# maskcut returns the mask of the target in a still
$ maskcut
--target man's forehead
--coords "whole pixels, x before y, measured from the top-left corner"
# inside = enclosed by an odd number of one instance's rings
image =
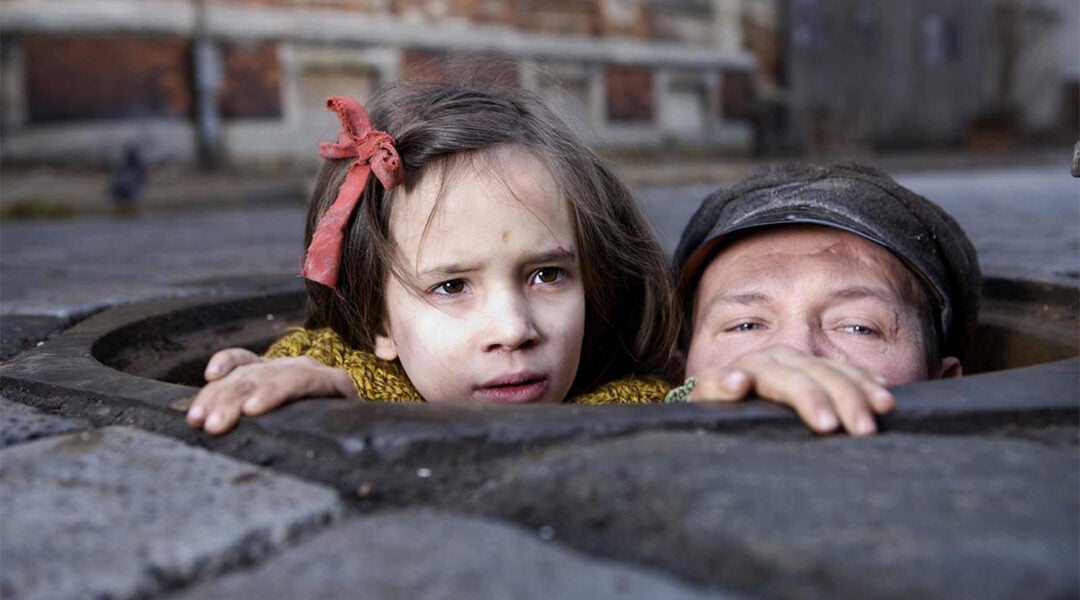
[[[819,280],[826,283],[829,291],[842,289],[857,281],[865,288],[867,281],[876,281],[900,295],[902,299],[921,302],[923,298],[916,278],[902,261],[885,248],[871,241],[846,231],[817,225],[786,225],[741,232],[725,240],[715,249],[704,268],[695,293],[695,304],[710,301],[700,295],[765,293],[797,281]]]

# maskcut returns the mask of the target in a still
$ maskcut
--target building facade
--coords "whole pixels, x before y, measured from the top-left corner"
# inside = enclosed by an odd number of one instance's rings
[[[831,153],[871,148],[1017,144],[1026,139],[1076,139],[1079,98],[1077,92],[1080,28],[1080,4],[1072,0],[912,0],[901,2],[878,0],[788,0],[787,5],[786,81],[788,126],[786,132],[792,145],[813,153]]]
[[[314,140],[333,138],[337,121],[323,108],[326,96],[343,93],[364,100],[379,85],[401,78],[448,79],[460,70],[483,65],[481,76],[515,82],[541,95],[592,143],[609,148],[689,147],[747,152],[753,130],[744,113],[755,70],[754,54],[745,50],[744,25],[752,0],[4,0],[0,5],[2,92],[0,99],[0,158],[7,161],[109,162],[128,144],[138,143],[152,160],[184,163],[200,157],[226,164],[314,161]]]

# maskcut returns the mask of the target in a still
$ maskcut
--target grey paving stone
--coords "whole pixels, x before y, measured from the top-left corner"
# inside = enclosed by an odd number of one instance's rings
[[[533,525],[545,524],[574,545],[588,551],[659,566],[693,581],[772,598],[1076,598],[1080,593],[1080,539],[1080,459],[1073,444],[1048,445],[1044,442],[970,437],[885,434],[869,439],[830,438],[801,441],[768,441],[713,434],[646,433],[617,440],[578,444],[504,462],[502,474],[493,476],[474,497],[452,500],[460,506]]]
[[[0,448],[39,438],[89,429],[90,425],[86,421],[46,414],[28,406],[12,401],[0,396]]]
[[[35,599],[144,597],[237,562],[254,559],[279,546],[299,532],[323,524],[340,513],[340,500],[333,491],[185,445],[163,437],[122,427],[112,427],[83,433],[58,436],[0,450],[0,505],[4,506],[0,529],[0,597]]]
[[[545,533],[528,531],[502,523],[426,511],[406,511],[351,520],[252,569],[196,586],[177,597],[182,599],[223,598],[238,599],[293,598],[367,598],[383,600],[468,599],[541,599],[558,598],[595,600],[648,598],[679,599],[732,597],[694,590],[647,569],[588,557],[541,538]]]
[[[211,210],[156,213],[133,218],[95,217],[64,221],[19,222],[3,223],[0,251],[4,258],[0,266],[4,284],[0,290],[0,313],[5,316],[33,314],[67,318],[111,306],[144,300],[279,289],[279,284],[296,285],[297,258],[302,246],[303,207],[273,207],[248,209],[230,208]]]
[[[5,360],[25,350],[34,346],[49,335],[58,331],[68,324],[70,320],[58,317],[45,315],[31,315],[27,316],[5,315],[0,321],[0,360]]]

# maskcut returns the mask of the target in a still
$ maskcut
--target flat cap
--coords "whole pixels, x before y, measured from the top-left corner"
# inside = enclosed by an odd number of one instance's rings
[[[794,164],[761,168],[741,180],[722,186],[706,197],[685,228],[675,253],[673,262],[681,297],[690,300],[705,267],[722,246],[725,235],[754,228],[790,224],[815,224],[845,230],[879,244],[897,256],[922,283],[935,310],[943,344],[942,352],[960,357],[977,321],[981,290],[981,273],[974,247],[956,221],[937,205],[900,185],[882,171],[858,164],[811,166]]]

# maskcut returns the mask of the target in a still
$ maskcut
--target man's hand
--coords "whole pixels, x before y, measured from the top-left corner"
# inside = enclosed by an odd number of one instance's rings
[[[209,383],[198,392],[187,413],[186,420],[193,427],[214,435],[226,433],[234,427],[242,415],[255,416],[264,414],[290,401],[306,397],[342,397],[355,400],[357,396],[351,381],[345,371],[325,365],[307,357],[264,359],[246,350],[235,348],[218,352],[209,361],[205,375]]]
[[[895,407],[895,399],[884,386],[882,378],[852,364],[813,356],[786,346],[775,346],[745,354],[723,367],[714,368],[696,375],[697,380],[690,401],[740,401],[752,395],[792,407],[808,427],[818,433],[833,433],[841,423],[849,434],[857,436],[870,435],[876,431],[875,414],[887,414]]]

